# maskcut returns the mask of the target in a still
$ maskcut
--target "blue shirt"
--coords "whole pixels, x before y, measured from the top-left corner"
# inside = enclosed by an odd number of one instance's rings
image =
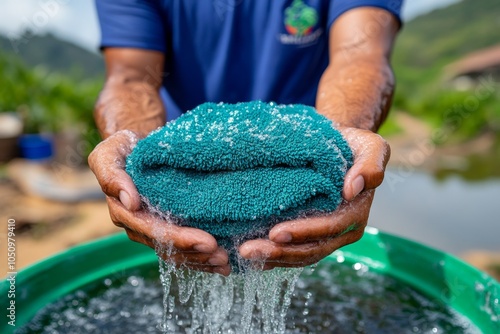
[[[102,35],[101,47],[120,47],[139,48],[164,52],[166,56],[163,81],[168,119],[172,119],[184,112],[204,102],[223,102],[232,103],[255,100],[272,101],[279,103],[301,103],[314,106],[319,80],[328,63],[328,40],[329,28],[336,18],[349,9],[362,6],[372,6],[385,9],[399,18],[402,0],[96,0]]]

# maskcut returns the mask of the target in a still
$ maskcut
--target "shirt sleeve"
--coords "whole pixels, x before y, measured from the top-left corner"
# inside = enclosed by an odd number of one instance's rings
[[[113,47],[128,47],[146,49],[166,52],[166,45],[163,13],[157,0],[96,0],[96,6],[101,32],[101,39],[100,48]]]
[[[330,5],[328,17],[328,27],[341,15],[345,12],[353,8],[369,6],[370,7],[376,7],[381,8],[386,10],[395,16],[401,25],[402,22],[400,14],[403,0],[332,0]]]

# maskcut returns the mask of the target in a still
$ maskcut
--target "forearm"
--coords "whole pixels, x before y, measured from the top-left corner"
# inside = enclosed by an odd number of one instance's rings
[[[146,50],[126,48],[106,48],[104,54],[106,65],[106,82],[96,104],[94,115],[97,126],[104,139],[121,130],[132,130],[142,138],[158,127],[164,125],[166,120],[164,108],[159,93],[163,76],[163,68],[164,56],[161,52]]]
[[[316,109],[323,114],[341,126],[352,127],[374,131],[378,129],[386,117],[391,104],[394,87],[394,77],[390,64],[390,57],[394,40],[399,29],[399,23],[394,16],[382,9],[371,7],[362,7],[350,10],[343,14],[331,25],[329,39],[329,51],[330,59],[328,67],[323,74],[319,84],[316,102]]]
[[[332,62],[324,73],[319,84],[316,102],[317,110],[340,126],[352,127],[377,131],[386,117],[391,104],[394,87],[394,76],[388,61],[381,57],[377,59],[359,59],[351,62],[346,61]],[[338,57],[343,57],[339,53]]]
[[[128,81],[122,78],[109,78],[106,83],[104,88],[101,93],[96,105],[94,115],[97,126],[103,139],[108,137],[118,131],[127,129],[136,132],[139,136],[144,137],[153,130],[165,124],[165,112],[157,88],[140,81]]]

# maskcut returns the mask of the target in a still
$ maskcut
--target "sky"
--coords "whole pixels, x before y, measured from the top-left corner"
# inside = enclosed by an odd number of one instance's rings
[[[99,43],[99,28],[93,0],[1,0],[0,9],[0,33],[10,38],[16,38],[27,28],[38,34],[50,32],[63,39],[71,41],[89,50],[96,51]],[[446,6],[461,0],[405,0],[402,15],[404,20],[408,20],[437,8]]]

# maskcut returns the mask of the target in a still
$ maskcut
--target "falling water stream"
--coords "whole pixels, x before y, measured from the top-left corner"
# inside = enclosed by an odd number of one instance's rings
[[[160,329],[167,333],[204,333],[208,334],[223,333],[285,333],[287,312],[291,302],[292,294],[303,268],[286,268],[270,271],[263,271],[258,269],[246,268],[243,273],[233,274],[226,278],[219,275],[209,274],[188,269],[178,270],[174,264],[164,261],[159,255],[160,273],[160,279],[163,289],[163,304],[164,310],[163,319]],[[178,303],[190,312],[180,312],[176,307]],[[177,294],[172,293],[172,286],[175,282]]]

